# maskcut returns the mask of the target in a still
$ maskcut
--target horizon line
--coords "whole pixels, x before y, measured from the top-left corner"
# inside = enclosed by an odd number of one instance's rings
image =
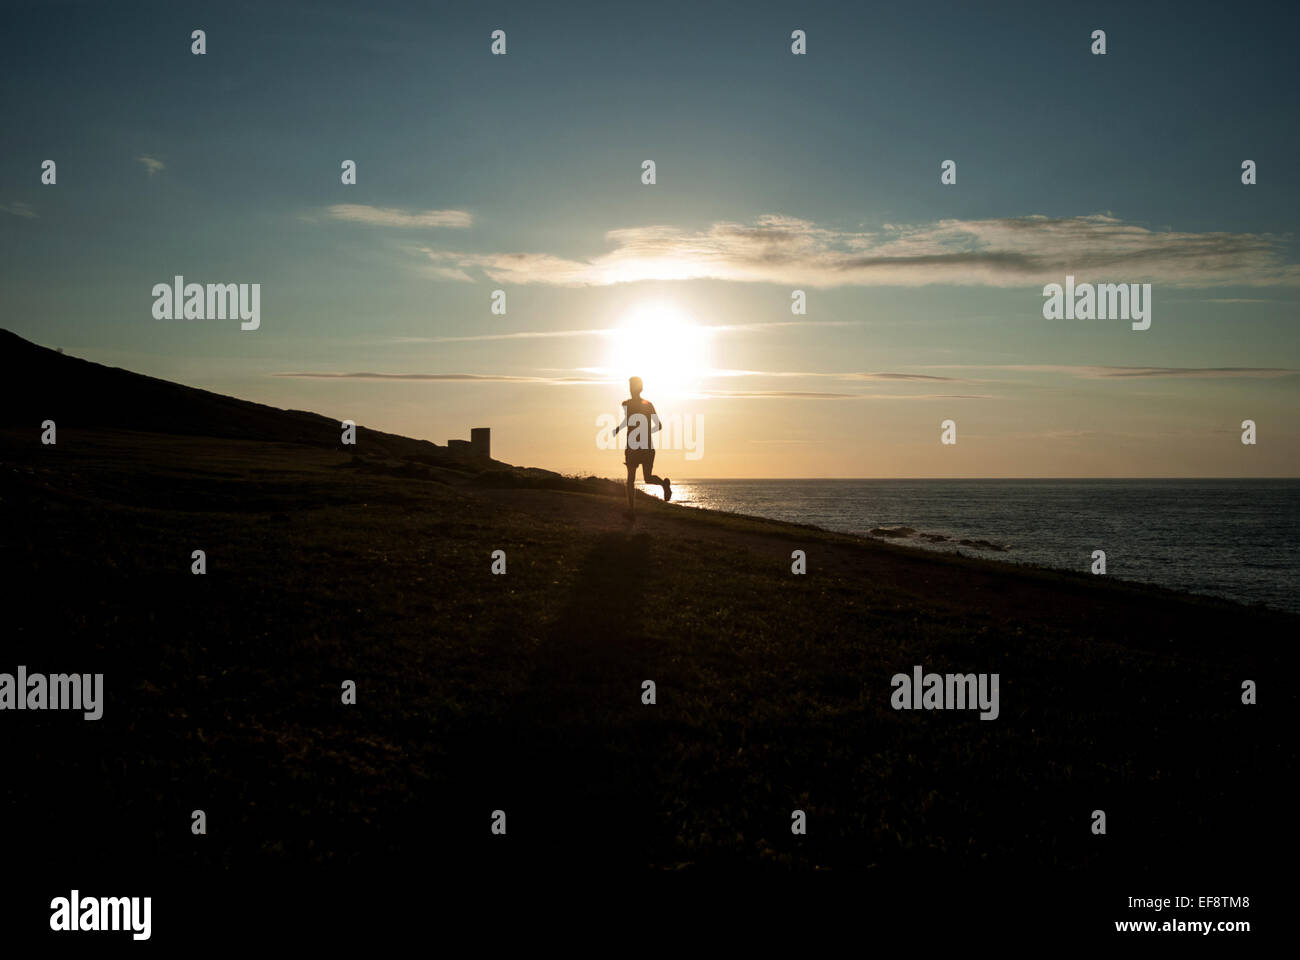
[[[824,480],[847,481],[926,481],[934,480],[965,481],[1045,480],[1056,481],[1087,481],[1104,480],[1127,481],[1172,480],[1228,480],[1233,481],[1300,480],[1300,476],[1192,476],[1084,476],[1068,477],[1046,476],[993,476],[971,477],[846,477],[830,476],[808,477],[722,477],[718,476],[682,477],[681,483],[724,480],[799,481],[819,481]],[[564,471],[552,471],[563,475]],[[598,476],[592,473],[587,476]]]

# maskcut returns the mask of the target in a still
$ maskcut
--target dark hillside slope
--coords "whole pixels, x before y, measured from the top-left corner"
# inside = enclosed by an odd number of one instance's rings
[[[47,418],[61,428],[115,428],[139,431],[304,444],[339,449],[341,428],[339,422],[314,413],[284,410],[154,378],[72,357],[35,344],[5,330],[0,330],[0,426],[37,428]],[[365,455],[431,462],[458,462],[468,458],[433,443],[357,427],[357,452]]]

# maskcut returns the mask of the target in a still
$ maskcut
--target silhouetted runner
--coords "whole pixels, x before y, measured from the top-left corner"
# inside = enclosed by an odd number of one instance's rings
[[[627,492],[629,512],[634,512],[635,478],[637,467],[641,466],[645,483],[659,483],[662,487],[665,501],[671,500],[672,492],[670,478],[658,478],[652,473],[655,454],[650,435],[659,430],[661,426],[654,405],[641,397],[643,383],[640,377],[633,376],[628,380],[631,398],[622,402],[623,420],[614,430],[614,438],[626,426],[628,431],[625,455],[625,464],[627,468]]]

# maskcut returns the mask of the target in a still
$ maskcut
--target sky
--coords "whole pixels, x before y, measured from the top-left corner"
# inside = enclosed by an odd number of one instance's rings
[[[1297,182],[1295,7],[1158,4],[565,3],[17,3],[8,4],[0,46],[0,327],[76,356],[227,394],[443,443],[487,425],[497,459],[569,473],[621,476],[622,456],[603,441],[635,374],[669,428],[655,471],[676,477],[1115,477],[1300,475]],[[260,283],[260,327],[251,331],[228,319],[156,319],[153,288],[179,274],[189,283]],[[1136,331],[1128,319],[1045,319],[1045,285],[1076,283],[1150,284],[1150,328]],[[1242,184],[1242,161],[1255,161],[1257,183]],[[792,54],[793,31],[805,31],[806,54]],[[57,182],[42,184],[42,162],[53,159]],[[1243,420],[1255,422],[1256,443],[1241,443]],[[492,54],[494,30],[505,31],[506,54]],[[206,53],[193,54],[193,30],[205,31]],[[341,183],[346,160],[356,162],[356,184]],[[1106,54],[1092,54],[1096,29],[1105,30]]]

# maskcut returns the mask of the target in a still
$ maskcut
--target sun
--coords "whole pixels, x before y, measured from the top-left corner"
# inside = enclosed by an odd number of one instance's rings
[[[694,323],[690,316],[674,304],[664,301],[651,301],[637,304],[622,317],[610,336],[604,368],[609,375],[622,379],[639,375],[643,380],[647,397],[681,396],[698,390],[709,368],[709,337],[706,329]]]

